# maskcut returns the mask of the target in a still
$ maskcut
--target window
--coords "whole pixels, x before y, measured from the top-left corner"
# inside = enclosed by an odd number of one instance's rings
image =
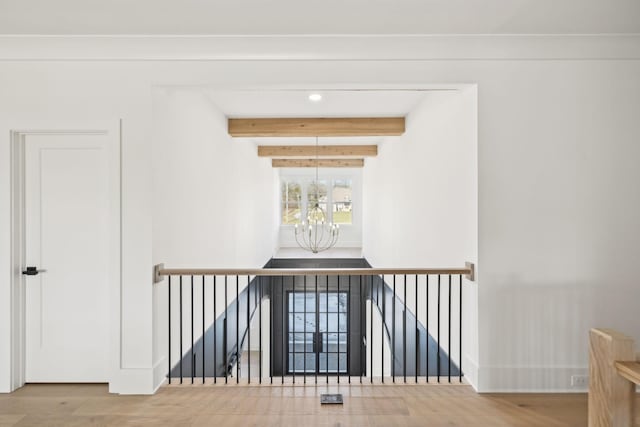
[[[282,224],[296,224],[301,222],[302,213],[301,210],[301,203],[302,197],[300,184],[296,182],[291,182],[283,181],[281,191],[282,198],[281,202]]]
[[[333,222],[340,224],[352,224],[352,189],[350,180],[336,180],[333,182],[332,199],[332,204]]]
[[[340,224],[353,224],[352,207],[352,180],[347,178],[323,179],[316,184],[314,177],[288,177],[282,179],[281,190],[281,224],[286,225],[300,224],[303,220],[307,222],[308,212],[317,204],[325,212],[325,221]]]

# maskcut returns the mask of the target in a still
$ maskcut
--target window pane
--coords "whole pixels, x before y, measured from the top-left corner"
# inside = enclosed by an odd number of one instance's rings
[[[322,332],[331,332],[346,331],[346,315],[340,313],[341,318],[341,322],[345,323],[345,325],[340,324],[340,329],[338,329],[338,313],[333,313],[325,314],[321,313],[319,316],[319,322],[320,320],[319,329]]]
[[[327,366],[326,364],[327,360],[327,354],[325,353],[320,353],[319,356],[319,372],[326,372]]]
[[[314,313],[316,310],[316,304],[315,293],[310,293],[309,291],[306,295],[306,311]]]
[[[338,370],[338,364],[337,366],[338,359],[337,354],[329,354],[327,355],[328,363],[328,368],[329,372],[337,372]]]
[[[304,340],[304,334],[300,333],[291,334],[293,335],[293,340],[295,343],[295,345],[292,345],[293,349],[293,351],[301,353],[305,351]]]
[[[304,354],[296,354],[295,357],[295,372],[304,372]]]
[[[319,302],[319,311],[322,312],[327,312],[327,294],[326,292],[322,292],[318,294]]]
[[[339,335],[339,351],[342,352],[346,353],[347,349],[347,341],[348,337],[346,333],[342,333],[340,334]]]
[[[282,224],[295,224],[301,222],[301,187],[299,183],[293,182],[288,182],[282,182],[281,191],[281,202]]]
[[[324,220],[328,222],[327,211],[327,185],[325,181],[319,181],[318,183],[314,182],[310,183],[307,188],[307,195],[308,199],[307,210],[307,219],[311,221],[322,221],[323,219],[322,214],[324,214]],[[322,211],[322,213],[318,213],[314,216],[313,208],[317,205]]]
[[[328,306],[327,311],[330,312],[338,312],[338,294],[334,292],[328,294]]]
[[[315,314],[311,314],[307,313],[306,318],[306,330],[307,332],[316,330],[316,319]]]
[[[335,180],[332,191],[333,209],[333,222],[341,224],[352,224],[352,195],[351,180]]]
[[[300,313],[300,312],[304,312],[304,301],[305,297],[304,293],[298,292],[296,292],[295,294],[294,292],[295,298],[293,302],[293,308],[292,306],[293,311]]]
[[[292,332],[294,329],[294,314],[290,313],[289,312],[288,321],[288,331]]]
[[[339,297],[339,307],[338,305],[339,312],[346,312],[347,310],[347,300],[348,294],[343,292],[340,292]]]
[[[338,352],[338,334],[336,333],[330,333],[326,334],[323,334],[324,338],[323,343],[323,351],[333,353]]]
[[[347,357],[346,353],[341,353],[339,356],[339,360],[340,372],[347,372]]]
[[[307,333],[306,336],[304,351],[305,352],[309,353],[313,353],[314,352],[313,341],[313,333]]]
[[[337,329],[341,332],[346,332],[347,330],[347,318],[346,314],[339,314],[338,320],[339,324],[339,328]]]
[[[320,313],[319,316],[319,331],[322,332],[326,332],[327,330],[327,315],[323,313]]]
[[[298,332],[303,332],[305,327],[305,323],[304,319],[305,315],[302,313],[296,313],[294,317],[295,317],[295,331]]]

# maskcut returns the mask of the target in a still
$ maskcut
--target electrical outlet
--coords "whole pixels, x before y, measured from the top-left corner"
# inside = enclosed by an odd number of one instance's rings
[[[571,377],[571,386],[577,388],[588,388],[589,378],[587,375],[574,375],[572,376]]]

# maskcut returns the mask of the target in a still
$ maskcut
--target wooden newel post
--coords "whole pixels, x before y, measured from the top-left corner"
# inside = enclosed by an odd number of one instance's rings
[[[588,408],[589,427],[629,427],[633,425],[635,390],[635,385],[618,374],[615,364],[616,361],[635,361],[635,356],[633,339],[611,329],[591,329],[590,336],[589,356],[590,360],[589,369],[589,385]]]

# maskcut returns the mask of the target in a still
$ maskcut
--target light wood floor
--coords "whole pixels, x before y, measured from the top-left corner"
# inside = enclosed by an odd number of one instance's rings
[[[585,394],[513,394],[479,395],[466,385],[356,385],[282,386],[238,386],[232,385],[220,387],[202,386],[163,387],[154,396],[118,396],[108,394],[106,385],[28,385],[11,394],[0,395],[0,426],[244,426],[462,426],[466,427],[533,426],[547,427],[560,426],[585,426],[587,422],[587,398]],[[320,406],[319,395],[326,392],[342,392],[345,398],[345,405]]]

